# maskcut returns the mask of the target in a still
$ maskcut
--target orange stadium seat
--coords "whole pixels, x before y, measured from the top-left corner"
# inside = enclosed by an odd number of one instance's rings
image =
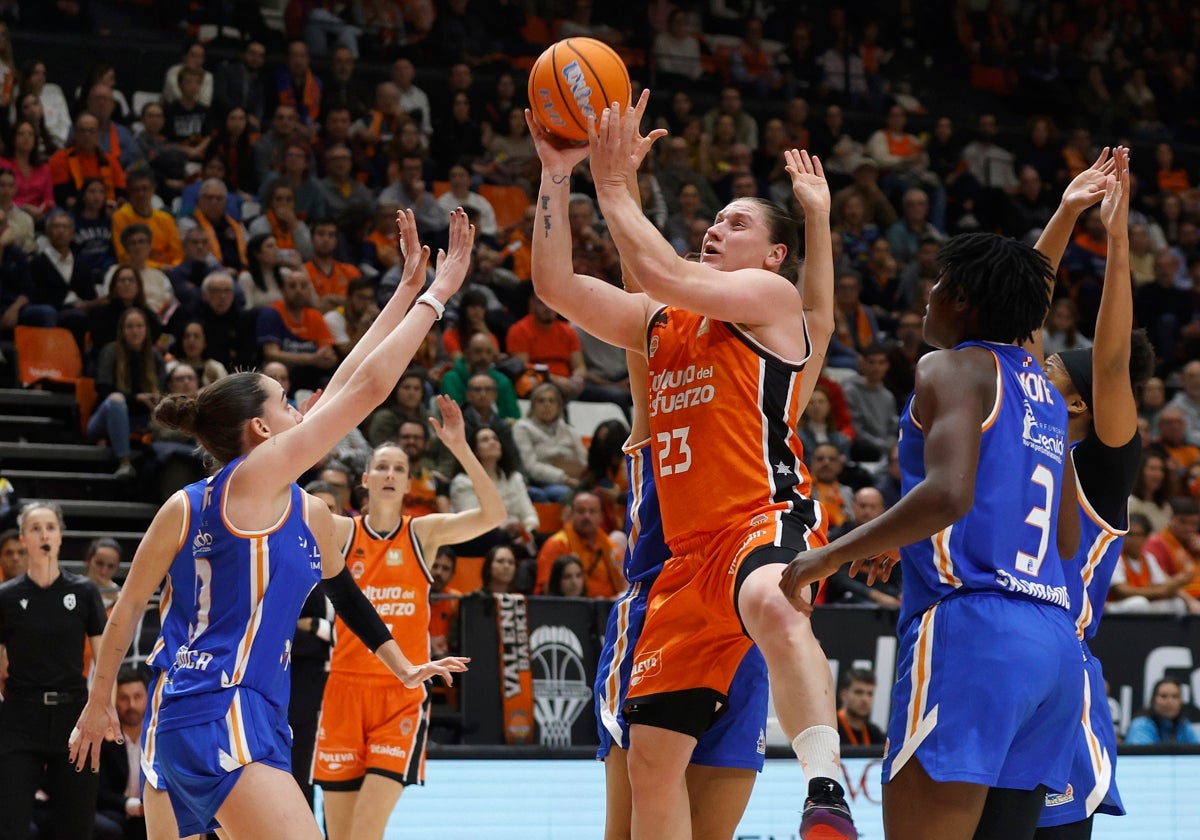
[[[467,557],[459,556],[456,562],[456,573],[447,586],[465,594],[469,594],[482,588],[482,580],[481,573],[484,557]]]
[[[544,18],[534,15],[529,15],[520,31],[521,37],[527,42],[534,45],[549,45],[551,38],[551,28]]]
[[[435,180],[432,184],[432,193],[435,198],[439,198],[444,194],[450,191],[450,185],[448,181]]]
[[[31,327],[17,326],[14,331],[15,344],[18,358],[18,376],[21,383],[27,387],[39,382],[49,382],[72,385],[82,375],[82,358],[73,334],[65,328]]]
[[[491,203],[495,213],[497,224],[500,228],[508,227],[520,222],[526,209],[530,203],[528,196],[522,188],[515,186],[504,186],[485,184],[479,188],[479,193]]]
[[[558,502],[538,502],[533,504],[539,518],[538,532],[542,534],[552,534],[562,529],[563,522],[562,513],[562,504]]]

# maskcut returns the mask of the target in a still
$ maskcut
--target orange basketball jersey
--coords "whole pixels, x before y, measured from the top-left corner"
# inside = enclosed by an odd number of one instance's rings
[[[353,518],[354,530],[346,556],[346,564],[356,581],[385,623],[404,654],[413,663],[429,662],[430,589],[431,577],[419,545],[411,530],[412,517],[404,516],[392,534],[381,535],[373,531],[362,515]],[[336,623],[336,639],[331,666],[332,672],[384,676],[394,679],[387,669],[346,626],[339,616]]]
[[[664,535],[674,553],[683,553],[705,534],[767,522],[760,515],[779,510],[795,510],[816,527],[820,519],[809,496],[809,476],[802,460],[802,445],[796,433],[801,378],[810,348],[805,324],[806,358],[791,362],[776,356],[739,327],[670,306],[657,311],[648,325],[649,391],[649,418]]]

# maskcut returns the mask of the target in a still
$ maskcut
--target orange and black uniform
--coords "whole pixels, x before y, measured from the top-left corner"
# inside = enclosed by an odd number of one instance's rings
[[[884,743],[885,736],[881,729],[869,720],[864,721],[861,727],[855,727],[848,719],[844,710],[838,710],[837,715],[839,737],[841,745],[860,746],[879,745]]]
[[[428,688],[407,689],[338,618],[330,676],[325,690],[312,779],[323,788],[336,791],[358,790],[366,772],[376,773],[406,784],[423,784],[430,701]],[[430,588],[432,581],[420,546],[411,530],[412,517],[404,516],[392,534],[381,535],[372,530],[366,517],[357,516],[345,556],[348,569],[386,624],[406,657],[413,663],[429,662]]]
[[[651,591],[645,627],[635,655],[626,708],[629,718],[698,736],[709,725],[715,702],[723,704],[735,671],[751,644],[735,608],[738,588],[748,574],[764,564],[789,562],[798,551],[825,543],[825,526],[819,506],[810,499],[810,481],[795,428],[800,413],[799,390],[809,348],[805,326],[806,357],[787,361],[761,345],[743,328],[672,307],[664,307],[654,314],[648,327],[649,418],[664,535],[672,553]],[[683,713],[662,713],[664,698]]]

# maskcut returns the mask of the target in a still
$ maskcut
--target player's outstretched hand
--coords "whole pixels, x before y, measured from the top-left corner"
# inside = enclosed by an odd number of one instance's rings
[[[589,144],[591,148],[591,168],[593,180],[597,185],[606,184],[625,186],[631,178],[636,178],[637,170],[655,142],[668,133],[665,129],[655,129],[645,136],[640,135],[640,127],[650,94],[649,89],[644,89],[638,101],[625,108],[624,113],[618,103],[614,102],[610,107],[605,108],[598,119],[593,114],[588,121]]]
[[[810,156],[806,150],[791,149],[784,152],[786,162],[785,169],[790,176],[794,195],[803,207],[806,213],[829,213],[831,205],[831,197],[821,162],[816,156]]]
[[[458,291],[466,277],[469,268],[474,246],[475,228],[470,222],[464,210],[460,206],[450,213],[448,251],[439,250],[434,279],[429,291],[440,301],[446,301]]]
[[[1084,170],[1071,181],[1063,194],[1062,203],[1077,215],[1102,199],[1105,193],[1106,178],[1115,171],[1115,164],[1109,147],[1104,147],[1091,167]]]
[[[569,176],[571,170],[588,156],[590,150],[587,144],[576,145],[573,141],[555,135],[547,130],[535,119],[531,110],[527,107],[524,112],[526,123],[541,163],[552,174]]]
[[[420,244],[414,212],[410,209],[397,211],[397,228],[401,253],[404,261],[403,273],[398,289],[405,288],[414,293],[424,285],[430,252],[429,248]]]
[[[440,423],[436,417],[431,416],[429,420],[437,436],[451,452],[461,451],[461,447],[467,446],[465,430],[465,423],[460,406],[451,398],[445,395],[440,395],[435,399],[442,419]]]
[[[415,688],[435,677],[441,677],[447,685],[453,685],[453,673],[459,673],[468,671],[469,657],[450,656],[421,665],[414,665],[411,670],[401,677],[402,683],[408,688]]]
[[[104,740],[115,740],[121,731],[119,719],[113,703],[102,703],[90,698],[68,740],[68,759],[75,767],[77,771],[81,771],[90,764],[91,772],[99,772],[101,744]]]
[[[1112,155],[1116,170],[1107,176],[1105,193],[1101,204],[1100,215],[1105,228],[1110,235],[1127,236],[1130,199],[1129,172],[1129,150],[1125,147],[1117,147]]]
[[[787,599],[796,610],[806,615],[812,615],[813,604],[805,597],[809,595],[811,585],[829,576],[841,565],[826,546],[798,553],[785,569],[780,582],[780,587]]]
[[[318,403],[325,390],[319,387],[309,395],[307,399],[302,402],[298,407],[298,411],[303,415],[307,415]]]
[[[891,571],[899,561],[898,557],[883,554],[872,557],[853,561],[850,566],[849,573],[851,577],[857,576],[865,567],[868,573],[867,585],[872,587],[877,580],[885,582],[889,580]]]

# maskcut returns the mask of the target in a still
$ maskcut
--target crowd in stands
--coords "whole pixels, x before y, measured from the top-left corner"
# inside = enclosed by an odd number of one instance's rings
[[[680,2],[597,8],[586,2],[362,4],[292,0],[284,18],[289,41],[242,20],[247,37],[221,62],[193,39],[155,85],[161,95],[130,97],[107,62],[91,66],[74,88],[35,54],[17,56],[0,23],[0,140],[0,326],[61,326],[71,331],[98,392],[86,435],[114,449],[120,477],[140,476],[159,500],[203,470],[187,441],[150,423],[161,394],[204,387],[231,370],[259,366],[281,381],[299,403],[321,386],[385,303],[399,277],[395,211],[412,207],[424,242],[444,243],[450,209],[465,207],[479,229],[472,274],[387,404],[312,472],[339,469],[353,488],[371,445],[401,439],[414,465],[412,503],[423,511],[464,509],[474,493],[427,425],[434,393],[447,393],[465,408],[473,447],[505,495],[509,521],[465,549],[473,556],[507,545],[518,560],[514,588],[545,592],[556,555],[579,555],[589,596],[620,590],[589,557],[622,549],[624,478],[617,429],[572,427],[572,407],[582,400],[631,405],[623,354],[565,322],[531,292],[529,256],[538,162],[523,120],[525,69],[550,37],[587,34],[621,49],[636,83],[654,88],[651,121],[670,130],[639,178],[644,210],[681,253],[695,251],[715,208],[743,194],[791,201],[780,151],[798,145],[822,155],[834,192],[836,334],[800,428],[816,494],[835,533],[862,524],[897,499],[896,427],[922,353],[921,316],[941,243],[955,233],[986,229],[1034,242],[1066,183],[1107,143],[1131,145],[1138,185],[1130,234],[1137,319],[1153,340],[1160,367],[1142,397],[1146,458],[1130,511],[1146,518],[1146,549],[1130,553],[1113,594],[1118,607],[1200,611],[1200,583],[1183,580],[1200,552],[1192,508],[1200,491],[1200,168],[1196,56],[1200,50],[1200,13],[1176,2],[1136,11],[1115,3],[959,4],[917,27],[911,2],[851,19],[840,6],[809,16],[799,7]],[[1048,353],[1089,344],[1104,268],[1104,235],[1094,211],[1084,216],[1065,256],[1045,334]],[[621,266],[583,166],[575,174],[570,212],[575,270],[621,283]],[[898,593],[838,580],[826,600],[894,605]],[[535,504],[565,503],[565,529],[545,544]],[[951,107],[940,94],[948,70],[962,71],[972,108]],[[485,197],[491,187],[521,198],[500,211]],[[580,496],[598,501],[598,526],[576,510]]]
[[[942,243],[955,234],[985,229],[1034,243],[1068,182],[1107,145],[1131,146],[1136,186],[1129,234],[1136,319],[1154,344],[1159,367],[1139,398],[1144,455],[1109,610],[1200,614],[1200,7],[1175,0],[1144,4],[1099,0],[859,4],[854,6],[688,0],[595,4],[586,0],[371,2],[290,0],[284,16],[287,38],[263,25],[252,3],[234,4],[243,40],[216,59],[199,40],[180,42],[179,58],[161,78],[125,80],[105,61],[70,79],[28,47],[14,51],[8,27],[39,26],[38,2],[0,6],[0,135],[0,342],[19,325],[68,329],[97,388],[86,436],[112,448],[130,497],[158,502],[205,473],[191,440],[151,422],[153,407],[167,393],[192,393],[235,370],[259,367],[302,406],[353,348],[400,280],[396,211],[412,208],[423,243],[445,245],[450,211],[462,205],[478,228],[472,272],[389,399],[309,473],[306,488],[343,514],[368,508],[360,480],[373,446],[397,440],[409,458],[408,515],[472,509],[476,493],[429,424],[439,392],[463,405],[470,445],[505,499],[506,522],[473,542],[440,551],[431,566],[435,596],[517,593],[603,598],[620,595],[626,484],[622,448],[629,427],[616,418],[589,429],[571,423],[582,401],[631,406],[624,354],[563,320],[532,292],[530,254],[539,163],[524,121],[526,71],[554,37],[592,36],[616,47],[653,97],[649,122],[668,129],[638,179],[644,211],[681,255],[696,252],[715,211],[732,198],[756,195],[787,205],[800,225],[781,151],[798,146],[821,156],[833,191],[836,333],[799,427],[807,466],[833,536],[870,521],[900,498],[897,427],[923,353],[922,316]],[[1095,209],[1083,217],[1064,258],[1045,332],[1046,353],[1088,345],[1094,331],[1107,241]],[[586,165],[573,176],[570,215],[575,270],[621,284],[621,262],[598,211]],[[1179,686],[1165,680],[1128,739],[1196,739],[1180,712]],[[898,569],[886,583],[837,574],[820,595],[824,603],[896,608],[903,593]],[[868,719],[875,676],[851,670],[840,691],[844,743],[879,743]],[[84,568],[110,602],[119,590],[121,546],[101,539],[88,548]],[[118,749],[106,761],[101,810],[121,837],[128,763]],[[435,599],[431,639],[435,655],[458,651],[455,599]],[[118,681],[118,708],[127,733],[138,731],[146,688],[134,669]],[[0,534],[0,580],[22,574],[22,546],[10,530]],[[460,557],[483,557],[478,594],[450,587]],[[73,3],[52,22],[57,31],[93,29],[88,3]],[[156,628],[145,628],[126,663],[140,663]],[[184,18],[194,24],[213,22],[196,2]],[[0,519],[12,504],[0,478]]]

